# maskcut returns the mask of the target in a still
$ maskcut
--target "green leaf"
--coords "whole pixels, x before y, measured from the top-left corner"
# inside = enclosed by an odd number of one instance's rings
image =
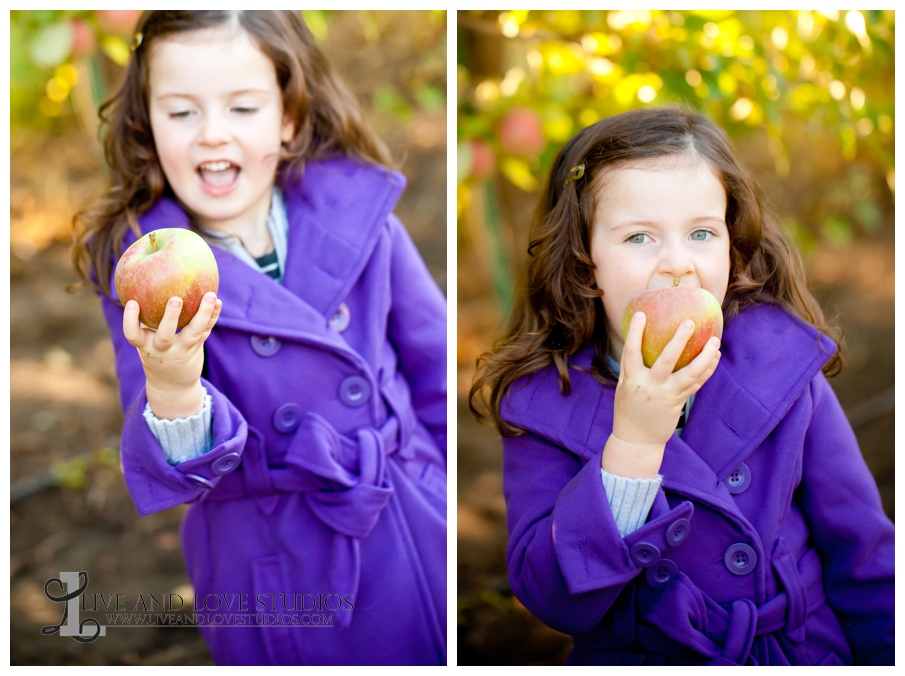
[[[62,21],[40,29],[32,41],[29,48],[29,54],[33,62],[43,68],[52,68],[64,62],[71,52],[73,37],[72,29],[68,22]]]
[[[401,118],[408,118],[411,114],[412,110],[410,105],[401,96],[396,89],[390,86],[384,86],[375,91],[373,97],[373,105],[376,110],[389,113]]]
[[[462,183],[468,176],[471,170],[473,156],[470,141],[464,141],[457,144],[457,183]]]
[[[415,89],[414,94],[416,99],[421,107],[428,110],[439,110],[445,108],[446,100],[445,92],[435,85],[425,84]]]
[[[858,219],[868,231],[875,231],[879,229],[882,224],[882,216],[879,208],[871,199],[863,199],[855,202],[853,206],[853,210]]]
[[[852,234],[852,230],[848,221],[842,217],[837,215],[831,217],[823,224],[822,231],[825,237],[835,244],[842,245],[846,244],[851,240]]]

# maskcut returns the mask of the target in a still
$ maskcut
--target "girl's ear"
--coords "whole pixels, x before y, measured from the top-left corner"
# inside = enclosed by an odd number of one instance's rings
[[[281,141],[284,143],[289,143],[295,137],[295,123],[286,115],[283,120],[283,124],[281,132]]]

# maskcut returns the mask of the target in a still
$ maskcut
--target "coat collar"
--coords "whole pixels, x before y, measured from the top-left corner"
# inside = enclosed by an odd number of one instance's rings
[[[301,179],[284,185],[284,196],[289,224],[286,268],[282,285],[254,270],[231,254],[212,246],[220,271],[220,287],[218,295],[223,301],[223,309],[217,324],[250,332],[328,344],[343,352],[352,353],[345,342],[329,326],[328,321],[361,273],[373,251],[383,227],[405,186],[404,176],[384,168],[343,157],[308,163]],[[189,228],[189,219],[180,206],[172,199],[161,199],[139,220],[142,234],[164,227]]]
[[[711,504],[737,515],[738,510],[722,480],[760,445],[781,420],[836,349],[832,341],[775,305],[764,304],[748,307],[726,324],[721,349],[723,353],[718,368],[697,394],[692,411],[681,438],[675,435],[669,440],[661,469],[664,487]],[[594,353],[593,346],[588,346],[576,355],[570,372],[573,390],[567,398],[560,395],[555,369],[547,369],[514,386],[504,402],[503,415],[510,423],[539,434],[585,458],[602,449],[612,430],[615,386],[602,386],[587,373]]]

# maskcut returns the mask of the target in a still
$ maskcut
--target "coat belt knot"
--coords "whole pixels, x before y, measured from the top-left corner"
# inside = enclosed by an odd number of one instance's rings
[[[645,621],[657,629],[642,625],[638,627],[638,641],[641,646],[656,652],[663,652],[662,634],[666,634],[678,644],[717,664],[743,664],[753,662],[751,652],[755,637],[782,631],[792,640],[797,642],[803,640],[804,620],[809,608],[804,600],[808,595],[801,582],[794,584],[788,579],[787,589],[759,606],[745,598],[734,601],[727,610],[701,591],[685,574],[680,572],[645,616]],[[816,598],[823,599],[822,591],[815,588],[812,595]]]

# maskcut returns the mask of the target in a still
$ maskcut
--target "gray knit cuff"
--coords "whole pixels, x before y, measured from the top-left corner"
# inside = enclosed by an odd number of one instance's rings
[[[658,490],[662,482],[662,475],[649,479],[636,479],[611,474],[601,469],[603,484],[618,530],[623,538],[641,527],[646,521]]]
[[[212,407],[212,400],[205,387],[202,410],[189,417],[170,420],[157,418],[151,410],[150,403],[146,405],[143,415],[156,439],[159,443],[169,464],[176,465],[209,452],[213,446],[211,413]]]

